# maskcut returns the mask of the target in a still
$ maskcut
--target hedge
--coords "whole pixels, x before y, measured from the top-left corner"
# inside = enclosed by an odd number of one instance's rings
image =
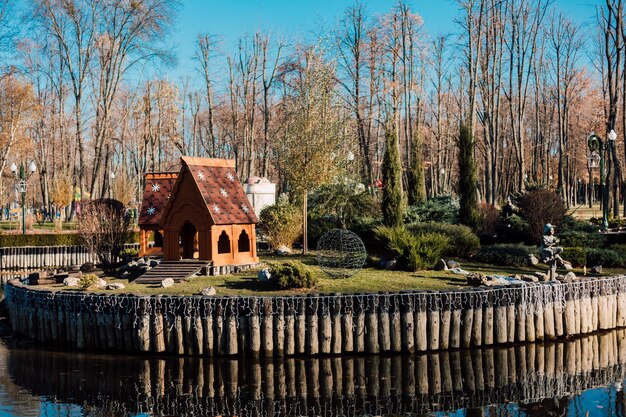
[[[78,234],[72,233],[50,234],[29,234],[25,235],[19,234],[0,234],[0,247],[12,247],[35,246],[74,246],[83,244]],[[139,233],[133,233],[129,243],[134,243],[138,242]]]

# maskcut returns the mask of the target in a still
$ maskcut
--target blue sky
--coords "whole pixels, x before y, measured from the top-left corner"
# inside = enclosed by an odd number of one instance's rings
[[[268,31],[282,37],[291,43],[310,37],[314,33],[334,27],[347,7],[354,4],[354,0],[184,0],[171,39],[177,54],[178,66],[168,70],[170,77],[175,78],[180,76],[193,74],[193,63],[192,59],[194,44],[197,35],[202,32],[218,35],[222,40],[222,49],[226,53],[233,51],[239,38],[246,34],[251,34],[259,30]],[[458,30],[454,22],[458,9],[454,0],[414,0],[409,3],[415,11],[423,17],[426,30],[431,37],[453,33]],[[555,5],[577,21],[590,24],[595,18],[595,7],[602,0],[555,0]],[[395,0],[362,0],[370,15],[383,14],[389,11],[395,4]]]

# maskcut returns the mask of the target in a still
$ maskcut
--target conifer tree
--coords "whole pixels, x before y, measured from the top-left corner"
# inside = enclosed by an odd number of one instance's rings
[[[459,219],[461,223],[470,227],[475,228],[478,222],[478,207],[477,184],[477,178],[474,154],[474,140],[470,129],[466,124],[462,124],[460,128],[459,139],[459,192],[460,200]]]
[[[417,205],[425,201],[426,195],[422,154],[422,142],[418,133],[416,133],[411,149],[409,183],[407,195],[408,195],[408,201],[410,205]]]
[[[404,204],[402,193],[402,174],[401,163],[398,150],[398,145],[396,136],[392,129],[387,129],[385,133],[386,145],[386,150],[382,167],[383,186],[382,195],[382,205],[383,223],[390,227],[402,225],[403,221]]]

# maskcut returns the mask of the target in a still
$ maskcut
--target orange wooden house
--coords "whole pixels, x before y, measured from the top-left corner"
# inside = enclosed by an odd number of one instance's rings
[[[211,262],[212,266],[237,265],[248,265],[258,263],[255,226],[258,220],[245,194],[242,186],[236,176],[234,160],[187,157],[181,157],[182,166],[171,191],[160,214],[159,227],[163,232],[162,254],[165,261],[174,261],[182,259],[195,259]],[[142,216],[156,216],[158,208],[152,205],[144,210],[142,205]],[[148,193],[153,189],[147,185],[146,189]],[[151,206],[155,209],[148,212]]]
[[[164,173],[149,173],[145,174],[145,186],[141,210],[139,216],[138,223],[140,231],[140,251],[139,256],[162,256],[163,238],[163,234],[160,223],[175,183],[178,176],[178,172],[166,172]],[[153,241],[153,245],[149,244]]]

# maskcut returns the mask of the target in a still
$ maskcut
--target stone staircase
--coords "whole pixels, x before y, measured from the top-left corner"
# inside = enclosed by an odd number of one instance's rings
[[[185,281],[190,277],[200,272],[202,269],[207,267],[209,263],[208,261],[189,260],[181,260],[179,261],[163,261],[159,264],[141,276],[134,280],[135,283],[148,284],[158,284],[167,278],[171,278],[176,282]]]

